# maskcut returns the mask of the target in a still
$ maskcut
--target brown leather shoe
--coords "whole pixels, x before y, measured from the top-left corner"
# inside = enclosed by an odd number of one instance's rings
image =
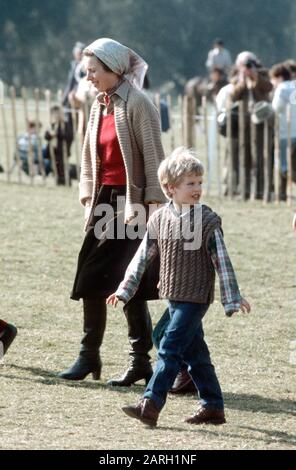
[[[139,420],[145,424],[154,427],[157,425],[157,420],[159,415],[159,411],[152,400],[148,398],[145,398],[140,401],[138,405],[134,406],[125,406],[121,408],[127,415],[131,417]]]
[[[182,368],[179,372],[170,391],[170,393],[175,394],[187,394],[197,393],[197,389],[191,377],[188,372],[187,368]]]
[[[186,422],[190,424],[210,424],[219,425],[225,423],[226,423],[225,417],[224,410],[206,407],[201,406],[197,411],[196,413],[189,417],[185,419],[185,423]]]

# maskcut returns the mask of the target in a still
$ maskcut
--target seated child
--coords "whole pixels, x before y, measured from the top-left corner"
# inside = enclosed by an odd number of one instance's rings
[[[37,133],[37,129],[36,122],[29,120],[27,124],[27,132],[18,136],[17,143],[17,147],[21,163],[22,170],[29,175],[30,171],[29,160],[30,150],[32,154],[32,167],[33,175],[37,174],[41,174],[40,164],[38,154],[40,146],[41,156],[42,156],[45,173],[47,176],[50,172],[50,159],[45,156],[44,151],[41,140]],[[39,123],[39,127],[41,127],[41,123]]]

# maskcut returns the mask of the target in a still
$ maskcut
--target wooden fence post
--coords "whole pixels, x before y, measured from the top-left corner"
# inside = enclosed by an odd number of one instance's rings
[[[75,162],[77,177],[78,182],[80,178],[80,153],[78,139],[78,112],[72,104],[71,107],[71,113],[74,137],[75,158]]]
[[[172,109],[172,102],[171,95],[168,94],[167,97],[168,110],[169,120],[170,130],[169,128],[170,138],[170,143],[171,150],[172,152],[175,148],[174,128],[174,119]]]
[[[207,96],[202,96],[202,111],[204,123],[204,134],[205,152],[206,164],[207,182],[207,186],[206,184],[207,189],[206,194],[208,195],[210,194],[211,186],[211,174],[212,168],[210,167],[209,148],[209,143],[208,139],[209,139],[208,118],[208,117]]]
[[[177,100],[177,109],[180,114],[180,118],[179,122],[181,122],[180,133],[179,138],[180,136],[180,140],[178,142],[177,146],[182,145],[184,145],[184,131],[185,133],[184,125],[185,127],[184,121],[183,102],[183,97],[182,95],[178,95]],[[180,141],[180,145],[179,143]],[[177,121],[178,123],[178,120]],[[176,128],[177,130],[177,127]]]
[[[46,182],[46,176],[44,162],[42,150],[42,146],[40,136],[40,126],[39,128],[40,120],[39,106],[40,98],[40,93],[38,88],[37,87],[34,91],[35,105],[36,127],[37,144],[38,158],[38,166],[39,166],[42,177],[43,183],[45,186]]]
[[[269,124],[268,119],[264,119],[264,138],[263,143],[264,141],[263,149],[264,147],[263,153],[264,151],[263,158],[263,172],[264,170],[263,181],[264,185],[263,200],[264,204],[269,203],[271,198],[270,189],[270,159],[269,136]]]
[[[275,203],[279,205],[280,199],[280,176],[281,172],[280,161],[280,152],[279,131],[279,119],[278,114],[275,114],[274,133],[274,181]]]
[[[251,156],[250,161],[251,159],[250,166],[251,166],[250,171],[250,198],[253,202],[256,198],[257,186],[257,131],[256,124],[253,123],[252,119],[250,119],[250,140]]]
[[[65,135],[66,135],[65,130],[65,123],[64,112],[62,112],[63,118],[63,119],[61,123],[61,130],[63,138],[62,147],[63,164],[64,168],[64,172],[65,184],[66,186],[70,186],[69,164],[68,157],[68,153]]]
[[[29,123],[28,106],[28,102],[27,89],[23,86],[21,90],[21,95],[23,100],[24,112],[24,116],[26,128],[28,135],[29,148],[28,149],[28,168],[29,172],[30,182],[33,186],[34,182],[34,157],[33,153],[32,142],[29,130]]]
[[[5,99],[4,99],[2,104],[0,105],[2,118],[5,147],[6,159],[6,172],[7,182],[10,182],[10,178],[11,174],[10,169],[11,168],[10,151],[9,138],[7,124],[4,105],[5,107]]]
[[[55,181],[55,184],[57,184],[58,180],[57,168],[55,154],[53,149],[52,140],[49,140],[48,143],[49,153],[51,164],[51,166],[53,173]],[[45,92],[45,96],[47,109],[47,119],[49,131],[51,131],[51,94],[50,90],[46,90]]]
[[[246,188],[246,153],[245,130],[245,125],[246,127],[245,116],[244,103],[240,99],[239,104],[239,118],[238,122],[239,126],[239,146],[238,155],[239,159],[238,168],[238,175],[239,187],[242,199],[245,201],[247,199]]]
[[[216,130],[216,150],[217,154],[216,169],[217,175],[218,195],[219,199],[221,199],[222,193],[221,171],[221,136],[219,130],[219,126],[217,116],[218,118],[218,110],[215,101],[216,116],[215,114],[216,122],[215,120]]]
[[[12,86],[10,89],[11,108],[12,116],[13,135],[14,137],[14,144],[16,163],[18,171],[18,183],[21,184],[22,182],[22,167],[18,145],[18,131],[17,127],[16,108],[16,92],[14,87]]]
[[[287,147],[287,205],[290,207],[292,203],[292,148],[291,127],[291,106],[290,103],[287,107],[286,115],[287,117],[287,128],[288,132]]]
[[[154,101],[155,105],[157,108],[160,118],[161,118],[161,108],[160,99],[160,95],[161,94],[157,93],[154,96]]]
[[[227,108],[227,125],[226,136],[227,140],[228,158],[228,165],[227,174],[228,176],[227,181],[227,185],[228,195],[230,199],[233,199],[234,193],[234,184],[233,186],[234,180],[233,156],[232,133],[232,114],[231,112],[232,104],[230,100],[228,100],[226,110]]]

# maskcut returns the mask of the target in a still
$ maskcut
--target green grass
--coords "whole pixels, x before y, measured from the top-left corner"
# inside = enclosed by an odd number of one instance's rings
[[[292,210],[283,205],[277,208],[273,206],[263,207],[260,203],[220,202],[214,198],[207,202],[222,215],[226,241],[243,293],[252,305],[252,313],[248,316],[239,315],[230,319],[225,316],[219,301],[219,293],[204,322],[208,344],[224,392],[227,422],[224,426],[189,426],[183,422],[184,417],[193,412],[197,406],[195,396],[182,397],[170,396],[159,420],[159,428],[151,430],[126,417],[120,409],[122,405],[136,403],[144,390],[143,385],[111,391],[106,385],[107,379],[115,376],[125,368],[128,356],[127,325],[121,309],[109,309],[107,329],[102,349],[103,373],[101,382],[94,382],[90,379],[78,383],[59,380],[56,375],[76,358],[81,334],[81,303],[70,301],[69,296],[76,265],[77,254],[83,238],[82,223],[82,210],[78,202],[77,187],[65,188],[18,186],[1,182],[0,187],[1,246],[0,253],[0,317],[17,325],[19,333],[0,367],[0,414],[1,418],[0,449],[292,449],[296,448],[295,418],[296,414],[295,369],[292,359],[291,342],[296,340],[295,325],[296,300],[295,295],[296,236],[291,230]],[[154,324],[164,309],[164,302],[151,302],[150,306]]]

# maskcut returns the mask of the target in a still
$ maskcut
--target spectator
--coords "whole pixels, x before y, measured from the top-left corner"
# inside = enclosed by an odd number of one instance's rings
[[[279,117],[280,158],[281,165],[280,169],[281,175],[280,196],[282,200],[286,200],[287,170],[288,170],[287,159],[288,133],[287,110],[288,106],[291,105],[291,132],[292,154],[292,176],[294,183],[296,180],[296,104],[291,95],[296,93],[293,81],[291,79],[291,71],[284,63],[273,65],[270,73],[270,77],[275,89],[274,95],[272,103],[272,107]]]
[[[213,49],[209,50],[208,57],[206,62],[206,66],[208,70],[209,74],[214,67],[220,67],[227,75],[230,70],[232,65],[232,61],[230,53],[224,46],[224,43],[222,39],[216,39],[213,44]]]
[[[209,80],[207,84],[206,93],[207,98],[214,102],[220,90],[224,87],[229,83],[227,76],[222,68],[218,66],[214,66],[211,71],[210,74]]]
[[[230,96],[233,103],[243,101],[243,110],[245,117],[245,152],[244,159],[246,174],[245,186],[246,188],[246,197],[250,197],[252,159],[255,163],[257,184],[255,190],[255,197],[259,199],[263,197],[263,159],[264,137],[264,124],[260,123],[256,125],[256,144],[255,155],[252,156],[251,148],[250,119],[255,103],[262,101],[269,101],[269,94],[273,88],[268,76],[268,71],[262,67],[255,54],[248,51],[244,51],[237,56],[235,74],[231,81],[233,85],[233,89]],[[237,185],[239,180],[238,152],[235,153],[234,168],[236,178],[235,185]],[[272,133],[270,127],[269,138],[269,145],[271,154]]]
[[[170,127],[169,116],[169,112],[168,105],[166,101],[162,99],[160,99],[160,104],[159,102],[160,108],[159,112],[160,110],[161,128],[162,132],[166,132],[168,131]],[[147,96],[151,99],[154,104],[156,105],[155,98],[153,94],[149,91],[150,87],[150,82],[146,73],[143,84],[143,90],[147,90],[146,91]]]
[[[55,105],[50,110],[51,123],[51,127],[46,132],[44,137],[48,142],[45,152],[45,157],[50,160],[50,141],[52,146],[52,147],[57,169],[57,181],[56,181],[58,185],[65,185],[65,163],[64,159],[69,158],[70,154],[70,146],[73,139],[73,131],[72,127],[69,122],[70,121],[65,121],[62,107]]]
[[[296,61],[292,60],[288,60],[284,62],[284,65],[288,68],[289,68],[291,75],[291,80],[294,81],[296,80]]]
[[[29,120],[27,123],[27,132],[18,136],[17,143],[17,148],[21,163],[21,167],[24,172],[29,175],[31,170],[34,174],[31,176],[38,174],[38,175],[42,174],[40,166],[39,156],[39,152],[41,153],[41,157],[43,160],[44,169],[47,176],[51,170],[50,160],[46,153],[39,136],[37,132],[37,126],[35,121]],[[30,159],[31,158],[32,167],[30,171],[30,168]],[[43,125],[39,122],[39,129]]]
[[[62,104],[64,108],[65,121],[66,121],[68,129],[72,131],[72,139],[68,141],[69,148],[69,152],[70,152],[73,139],[73,130],[72,113],[70,107],[73,100],[73,96],[77,89],[79,81],[85,76],[85,73],[82,59],[83,57],[83,50],[85,46],[82,42],[76,42],[73,48],[72,55],[73,53],[73,59],[71,63],[66,86],[63,95],[62,100]]]

